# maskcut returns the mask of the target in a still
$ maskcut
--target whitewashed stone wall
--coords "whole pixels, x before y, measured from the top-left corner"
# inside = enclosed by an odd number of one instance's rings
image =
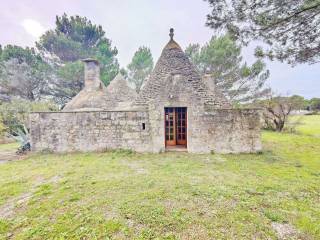
[[[129,149],[140,152],[146,152],[150,151],[150,145],[149,122],[148,113],[143,111],[93,111],[89,112],[52,112],[30,113],[30,130],[32,151],[39,151],[67,152],[80,151],[84,152],[88,151],[102,151],[110,149]],[[145,126],[143,130],[143,122]]]

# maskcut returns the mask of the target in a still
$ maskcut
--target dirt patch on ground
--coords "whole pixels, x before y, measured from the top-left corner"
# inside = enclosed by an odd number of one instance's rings
[[[25,159],[28,155],[30,153],[20,154],[20,155],[16,153],[16,149],[11,149],[13,150],[0,150],[0,164],[3,164],[12,161],[21,160]]]
[[[141,164],[139,162],[129,161],[122,161],[122,164],[125,165],[134,171],[138,174],[146,174],[149,172],[144,168],[143,168]]]
[[[54,177],[47,179],[45,179],[41,177],[37,178],[36,182],[29,192],[25,193],[22,194],[17,197],[9,199],[4,205],[0,206],[0,218],[7,219],[12,219],[15,215],[17,209],[20,209],[27,205],[28,201],[32,198],[33,194],[36,192],[37,188],[43,184],[53,183],[55,184],[59,182],[60,178],[60,176],[54,176]]]
[[[142,232],[144,228],[145,229],[149,229],[148,228],[147,226],[132,219],[127,219],[127,223],[126,221],[128,227],[132,229],[134,229],[134,231],[138,234]]]
[[[15,208],[18,207],[20,207],[26,203],[32,197],[32,193],[25,193],[15,198],[11,199],[4,205],[0,207],[0,218],[7,219],[9,219],[13,217],[15,212]]]
[[[191,225],[187,228],[180,234],[178,236],[179,239],[211,239],[211,238],[208,234],[206,229],[203,226],[195,224],[193,225]]]
[[[279,240],[291,240],[296,239],[294,240],[303,239],[309,239],[305,236],[301,236],[301,234],[291,225],[287,223],[281,223],[273,222],[271,225],[277,236]]]
[[[207,156],[203,158],[201,158],[202,161],[207,164],[216,163],[221,163],[226,162],[226,159],[224,158],[220,155],[210,155],[212,156]]]
[[[16,152],[10,151],[1,151],[0,154],[0,164],[2,163],[6,163],[6,162],[14,160],[19,159],[20,156],[15,153]]]
[[[119,216],[118,212],[116,211],[114,211],[116,210],[112,208],[108,208],[104,210],[105,214],[104,213],[105,219],[109,220],[113,220],[118,218]]]

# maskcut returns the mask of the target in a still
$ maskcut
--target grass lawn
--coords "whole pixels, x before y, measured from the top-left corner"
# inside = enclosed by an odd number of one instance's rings
[[[320,239],[320,116],[306,116],[303,125],[299,126],[299,134],[282,134],[271,132],[263,132],[264,151],[260,154],[222,155],[203,155],[180,153],[150,154],[139,154],[123,151],[100,153],[53,155],[32,155],[25,160],[5,163],[0,165],[0,239],[191,239],[274,239],[281,238],[281,231],[274,226],[288,226],[292,233],[291,239]]]
[[[318,137],[320,137],[320,115],[312,115],[310,116],[292,116],[291,119],[293,122],[295,121],[299,123],[297,127],[298,134],[299,133],[300,133],[308,135],[312,135]]]
[[[13,142],[15,143],[4,144],[0,144],[0,151],[11,151],[15,152],[19,146],[19,143]]]

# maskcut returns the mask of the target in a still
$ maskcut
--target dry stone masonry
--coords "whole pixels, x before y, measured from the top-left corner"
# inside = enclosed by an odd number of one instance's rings
[[[230,103],[214,85],[212,79],[207,75],[201,77],[180,47],[173,39],[173,30],[170,30],[170,42],[164,48],[155,68],[138,95],[134,91],[120,74],[106,88],[101,82],[99,76],[99,65],[97,61],[89,59],[85,60],[85,88],[68,103],[62,112],[36,112],[30,114],[31,138],[31,143],[33,151],[41,151],[46,150],[56,152],[89,151],[100,151],[112,149],[129,149],[140,152],[161,152],[171,148],[172,142],[175,147],[184,147],[187,152],[206,153],[212,152],[223,153],[257,152],[261,150],[260,127],[260,109],[233,109]],[[186,109],[185,119],[176,112],[171,115],[166,115],[165,109],[172,111],[180,111],[175,109]],[[185,135],[185,144],[180,146],[178,138]],[[174,140],[170,141],[169,134],[174,135]]]
[[[31,123],[32,147],[34,151],[42,151],[44,150],[56,152],[85,151],[102,151],[112,149],[133,149],[140,152],[145,151],[149,151],[148,146],[148,142],[150,142],[150,137],[148,129],[142,129],[142,122],[148,126],[148,113],[143,111],[80,111],[78,112],[54,112],[32,113],[30,119]]]

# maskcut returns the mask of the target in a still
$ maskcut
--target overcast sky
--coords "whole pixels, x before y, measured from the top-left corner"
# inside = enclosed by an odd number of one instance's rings
[[[55,16],[64,14],[85,16],[93,22],[102,26],[106,32],[106,36],[112,40],[113,46],[116,46],[119,52],[118,57],[121,66],[126,66],[139,46],[150,46],[155,62],[158,58],[162,49],[167,42],[170,27],[175,28],[175,40],[184,48],[190,43],[206,43],[215,32],[205,26],[206,16],[210,10],[207,3],[202,0],[119,0],[57,0],[53,1],[33,0],[1,0],[0,29],[0,45],[13,44],[23,46],[34,46],[34,43],[43,32],[54,27]],[[286,64],[268,61],[267,65],[271,75],[267,84],[281,94],[299,94],[308,98],[315,97],[320,97],[320,64],[312,65],[300,65],[294,68]],[[253,63],[253,48],[243,49],[243,55],[246,61]]]

